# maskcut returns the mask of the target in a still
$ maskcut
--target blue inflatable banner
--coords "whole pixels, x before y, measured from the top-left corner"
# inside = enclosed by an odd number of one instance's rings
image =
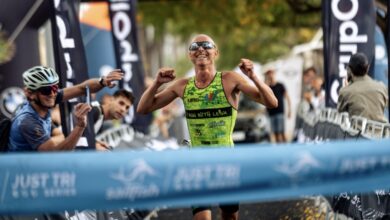
[[[0,214],[39,213],[52,213],[67,210],[93,209],[98,210],[112,210],[126,207],[140,209],[156,207],[179,207],[205,204],[282,199],[317,194],[330,194],[347,191],[357,191],[362,192],[389,187],[390,171],[390,139],[379,141],[352,141],[325,143],[316,146],[305,144],[288,144],[275,147],[267,147],[256,145],[246,145],[238,146],[234,149],[198,149],[156,152],[138,151],[125,151],[108,153],[90,152],[21,154],[6,154],[0,156]]]

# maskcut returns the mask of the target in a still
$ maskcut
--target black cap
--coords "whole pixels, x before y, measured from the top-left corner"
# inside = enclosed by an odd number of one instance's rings
[[[366,74],[368,69],[368,67],[369,65],[367,56],[363,53],[355,53],[357,54],[353,54],[350,59],[348,65],[354,75],[361,76]]]

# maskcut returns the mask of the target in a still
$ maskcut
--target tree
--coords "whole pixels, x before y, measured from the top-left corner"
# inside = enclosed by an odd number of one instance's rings
[[[222,53],[218,63],[220,68],[229,69],[234,67],[242,56],[257,61],[264,62],[271,60],[288,53],[293,46],[300,43],[307,42],[321,26],[320,0],[311,1],[307,8],[300,8],[292,10],[293,0],[242,0],[238,1],[232,0],[207,1],[199,0],[186,0],[178,1],[156,0],[154,1],[140,1],[138,9],[138,22],[145,26],[150,24],[155,28],[156,38],[162,39],[167,33],[179,36],[183,43],[187,44],[191,35],[195,33],[205,33],[211,35],[217,43]],[[312,9],[316,6],[316,10]]]
[[[248,58],[265,63],[289,52],[294,45],[305,42],[311,39],[317,29],[321,27],[321,15],[320,10],[321,0],[217,0],[213,1],[197,0],[142,0],[138,2],[137,19],[141,27],[153,26],[155,31],[155,39],[151,42],[145,42],[153,45],[147,45],[146,48],[161,48],[165,34],[171,34],[178,37],[183,44],[187,45],[189,38],[196,33],[207,33],[215,39],[222,53],[218,63],[220,68],[227,69],[233,68],[242,56]],[[0,63],[11,55],[10,48],[6,47],[5,40],[0,35]],[[191,66],[180,61],[184,65]]]

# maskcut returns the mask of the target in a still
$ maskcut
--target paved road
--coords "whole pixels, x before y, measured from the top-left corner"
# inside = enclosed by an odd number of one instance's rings
[[[326,219],[326,213],[320,212],[313,199],[302,199],[300,200],[278,201],[262,203],[240,204],[240,220],[268,220],[281,219],[285,220],[296,219]],[[182,208],[180,209],[172,209],[160,210],[157,217],[151,219],[166,220],[192,220],[192,214],[190,208]],[[216,207],[212,209],[213,215],[213,219],[216,220],[220,219],[218,215],[218,210]]]

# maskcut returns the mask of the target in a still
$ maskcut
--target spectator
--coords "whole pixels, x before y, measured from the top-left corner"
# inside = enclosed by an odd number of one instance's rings
[[[104,122],[110,120],[120,120],[124,118],[127,114],[130,108],[134,102],[134,98],[133,94],[129,91],[122,89],[115,92],[112,97],[108,99],[102,100],[102,104],[97,103],[97,105],[93,104],[92,111],[93,118],[94,122],[94,130],[96,134],[100,133]],[[100,141],[96,141],[96,146],[97,150],[106,150],[110,147],[105,143]]]
[[[312,82],[312,89],[313,94],[310,101],[314,109],[317,110],[324,108],[325,108],[325,91],[323,88],[323,81],[324,81],[322,76],[315,76],[315,77]]]
[[[384,114],[384,110],[388,102],[388,92],[386,86],[381,82],[375,81],[369,76],[368,76],[369,64],[367,56],[363,53],[357,53],[352,55],[347,66],[347,81],[344,87],[340,89],[337,106],[338,112],[348,112],[350,116],[360,116],[370,120],[381,122],[388,122]],[[344,213],[350,217],[362,219],[389,219],[387,213],[383,211],[388,210],[390,198],[388,193],[381,195],[378,192],[383,190],[375,190],[375,193],[353,194],[345,194],[338,196],[333,202],[333,207],[336,212]],[[363,209],[356,209],[353,207],[362,207]],[[345,198],[355,198],[350,200]],[[384,192],[389,190],[384,190]]]
[[[302,91],[312,90],[312,83],[315,78],[316,78],[317,74],[317,72],[315,68],[314,67],[310,67],[306,69],[305,69],[303,73],[302,80]]]
[[[23,74],[24,90],[28,101],[18,110],[12,120],[11,133],[9,140],[9,150],[14,152],[23,151],[48,151],[73,150],[79,139],[82,135],[87,123],[87,113],[91,110],[91,106],[85,103],[80,103],[75,106],[74,117],[75,115],[75,126],[67,137],[59,141],[55,139],[57,136],[51,137],[54,131],[52,126],[51,111],[56,104],[85,94],[85,87],[88,85],[92,92],[96,92],[106,86],[113,87],[113,81],[122,80],[123,74],[117,70],[110,72],[107,76],[100,79],[90,79],[80,84],[60,90],[58,86],[59,78],[57,74],[53,69],[41,66],[37,66],[27,70]]]
[[[298,107],[298,114],[304,114],[300,116],[304,116],[307,112],[308,113],[314,112],[314,108],[311,101],[312,101],[313,92],[309,89],[307,89],[303,91],[303,98],[299,104]]]
[[[347,86],[343,87],[340,91],[338,101],[337,108],[339,112],[348,112],[350,116],[361,116],[371,120],[374,120],[380,122],[388,122],[384,114],[384,110],[388,102],[388,92],[386,87],[383,83],[373,80],[368,74],[369,64],[366,55],[362,53],[358,53],[351,56],[347,68],[349,82]]]
[[[274,70],[268,70],[265,74],[265,81],[272,90],[276,97],[278,101],[278,108],[266,108],[270,119],[271,131],[277,143],[282,143],[287,141],[285,134],[285,110],[284,99],[286,99],[288,105],[286,110],[288,119],[291,117],[291,103],[290,98],[283,84],[276,81],[275,72]]]
[[[159,129],[158,130],[159,135],[166,139],[171,137],[170,136],[169,131],[169,127],[175,116],[174,112],[176,111],[178,107],[176,106],[175,102],[172,102],[166,106],[162,108],[158,112],[155,116],[152,124],[154,128],[153,130]]]
[[[134,102],[134,98],[133,94],[129,91],[123,89],[119,89],[121,90],[116,91],[111,98],[103,100],[101,104],[97,103],[98,104],[93,104],[92,111],[94,122],[94,130],[96,134],[100,132],[102,128],[103,122],[109,120],[120,120],[124,118],[133,104]]]
[[[102,95],[100,104],[103,105],[112,101],[113,98],[112,95],[108,94],[103,94],[105,95]]]

